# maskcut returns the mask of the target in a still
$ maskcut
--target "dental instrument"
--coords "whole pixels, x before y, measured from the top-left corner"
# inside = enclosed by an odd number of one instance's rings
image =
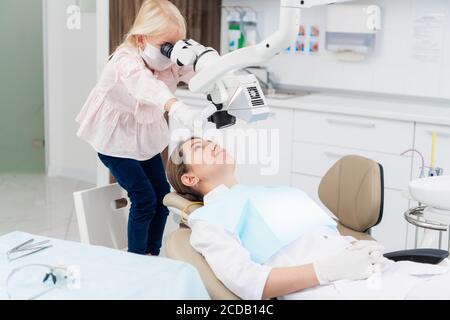
[[[439,167],[436,166],[436,154],[437,138],[437,134],[434,130],[431,134],[432,134],[432,142],[431,159],[430,168],[428,176],[432,177],[435,176],[442,176],[443,174],[443,169]]]
[[[47,244],[51,241],[48,240],[35,243],[34,244],[35,239],[31,239],[9,250],[6,254],[8,261],[11,262],[19,259],[39,252],[52,247],[52,245],[45,246],[41,246]],[[30,252],[22,254],[22,255],[16,257],[12,257],[14,254],[22,252],[28,252],[26,251],[30,251]]]
[[[354,0],[280,0],[280,22],[278,31],[265,40],[256,45],[240,49],[221,56],[215,49],[205,47],[192,40],[182,40],[174,44],[168,43],[162,45],[161,53],[180,66],[193,66],[197,74],[189,81],[189,88],[192,93],[205,93],[209,101],[217,108],[217,112],[211,116],[208,120],[216,125],[218,129],[229,127],[235,124],[237,117],[249,123],[268,119],[271,115],[266,98],[257,79],[254,75],[239,75],[234,71],[247,67],[261,65],[282,52],[294,42],[297,36],[300,25],[301,9],[330,4],[353,1]]]
[[[432,136],[432,144],[431,161],[431,165],[429,165],[433,168],[435,168],[436,164],[435,158],[436,144],[437,136],[436,132],[433,131]]]
[[[49,293],[54,290],[61,288],[65,288],[70,289],[75,287],[75,284],[79,284],[80,278],[80,274],[77,269],[72,267],[54,266],[43,264],[30,264],[13,269],[9,274],[6,280],[6,293],[9,300],[13,299],[11,292],[11,280],[13,276],[25,269],[30,268],[43,268],[47,270],[41,274],[43,274],[43,279],[39,283],[43,288],[42,292],[33,295],[27,298],[27,300],[34,300],[43,296]],[[54,284],[46,288],[46,283]]]

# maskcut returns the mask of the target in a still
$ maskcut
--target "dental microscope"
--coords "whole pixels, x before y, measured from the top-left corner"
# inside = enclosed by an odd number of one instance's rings
[[[219,130],[235,125],[237,118],[249,123],[265,120],[271,115],[266,98],[255,75],[243,75],[237,74],[237,70],[248,67],[261,65],[280,53],[293,43],[299,31],[301,14],[301,9],[317,6],[352,1],[348,0],[280,0],[280,22],[278,31],[265,40],[256,45],[237,50],[221,56],[216,50],[202,45],[193,40],[182,40],[174,44],[168,43],[162,45],[160,52],[179,66],[192,66],[197,73],[189,83],[189,90],[194,93],[204,93],[217,110],[208,120],[216,125]]]

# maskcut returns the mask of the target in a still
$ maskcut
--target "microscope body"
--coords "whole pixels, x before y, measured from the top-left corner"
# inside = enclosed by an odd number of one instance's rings
[[[255,75],[239,75],[232,71],[227,73],[219,80],[210,84],[203,92],[207,95],[207,99],[217,108],[217,112],[212,115],[208,120],[216,125],[218,129],[226,128],[235,124],[237,118],[249,123],[266,119],[271,115],[262,89]],[[161,52],[179,66],[192,66],[195,72],[199,73],[205,70],[210,70],[215,65],[220,62],[221,57],[217,51],[212,48],[205,47],[193,40],[182,40],[174,44],[166,43],[161,48]]]

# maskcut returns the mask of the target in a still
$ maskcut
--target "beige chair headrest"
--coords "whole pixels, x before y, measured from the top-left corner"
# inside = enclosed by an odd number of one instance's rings
[[[184,198],[178,194],[176,193],[170,193],[165,197],[163,202],[166,207],[170,207],[177,208],[184,211],[187,214],[189,214],[203,206],[202,205],[202,203],[198,202],[193,202]]]
[[[183,224],[187,225],[187,220],[189,215],[196,210],[203,206],[203,203],[197,202],[193,202],[184,198],[176,193],[171,193],[165,196],[163,203],[166,207],[171,208],[178,210],[182,220]]]
[[[338,161],[326,174],[319,187],[319,196],[324,205],[338,218],[340,223],[346,227],[359,232],[365,232],[380,222],[382,218],[384,195],[383,169],[378,163],[372,160],[358,156],[347,156]]]
[[[172,234],[167,238],[166,247],[167,256],[172,259],[183,261],[192,265],[197,269],[212,300],[238,300],[240,299],[224,286],[224,285],[216,276],[202,255],[195,251],[190,244],[190,240],[191,230],[187,228],[181,228]]]
[[[238,300],[240,299],[224,286],[224,285],[216,276],[202,255],[197,252],[190,244],[190,240],[191,230],[187,226],[187,216],[202,206],[202,204],[196,202],[192,202],[175,193],[171,193],[166,196],[164,200],[164,205],[167,207],[178,210],[183,214],[182,221],[185,226],[176,231],[168,237],[165,248],[168,257],[172,259],[183,261],[192,265],[197,269],[212,300]]]

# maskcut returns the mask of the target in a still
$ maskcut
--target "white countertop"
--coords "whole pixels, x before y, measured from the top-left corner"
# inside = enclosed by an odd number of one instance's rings
[[[450,101],[436,101],[419,98],[402,98],[344,93],[319,93],[305,96],[301,96],[290,99],[267,99],[270,107],[277,108],[285,108],[308,111],[333,113],[340,114],[404,121],[450,126]],[[193,94],[184,89],[177,90],[177,95],[182,99],[196,98],[197,99],[206,99],[203,94]]]

